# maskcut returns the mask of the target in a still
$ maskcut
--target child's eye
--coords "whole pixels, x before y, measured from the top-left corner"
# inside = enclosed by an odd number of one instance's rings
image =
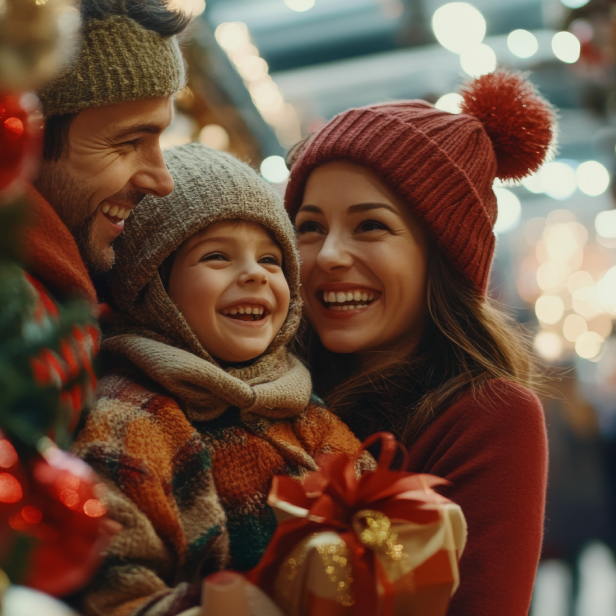
[[[259,263],[275,265],[280,267],[281,266],[281,262],[280,261],[277,257],[273,256],[268,256],[261,259],[260,259]]]
[[[228,261],[228,258],[224,255],[220,253],[211,253],[203,256],[200,260],[203,261]]]
[[[316,233],[323,233],[321,225],[314,221],[307,221],[300,224],[297,228],[297,234]]]
[[[361,222],[357,227],[357,231],[364,232],[377,231],[375,230],[384,231],[390,231],[389,227],[385,224],[379,221],[370,219]]]

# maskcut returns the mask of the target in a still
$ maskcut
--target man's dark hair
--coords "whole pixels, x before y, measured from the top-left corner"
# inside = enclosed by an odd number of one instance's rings
[[[80,10],[82,23],[95,19],[104,19],[114,15],[126,15],[146,29],[153,31],[164,37],[168,37],[180,34],[185,30],[190,21],[190,16],[169,6],[166,0],[81,0]],[[43,148],[43,160],[48,161],[57,161],[65,154],[68,141],[68,134],[71,123],[77,114],[67,114],[60,116],[53,116],[47,120],[45,124]]]

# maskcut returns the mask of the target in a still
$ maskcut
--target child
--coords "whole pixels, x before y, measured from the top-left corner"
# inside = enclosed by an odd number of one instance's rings
[[[229,567],[243,572],[257,564],[277,524],[266,500],[272,477],[281,473],[300,479],[331,454],[357,451],[360,442],[312,394],[308,370],[286,349],[300,321],[299,266],[292,225],[276,195],[249,167],[230,156],[193,143],[167,151],[165,159],[175,181],[175,193],[164,199],[147,198],[134,210],[115,246],[117,261],[109,281],[118,314],[107,329],[102,347],[112,371],[100,381],[98,400],[76,442],[75,451],[92,465],[106,484],[109,515],[125,528],[112,542],[102,569],[85,594],[85,614],[157,616],[176,614],[198,602],[200,579],[210,572]]]

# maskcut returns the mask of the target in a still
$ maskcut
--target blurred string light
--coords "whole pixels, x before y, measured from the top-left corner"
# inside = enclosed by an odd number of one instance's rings
[[[287,180],[289,176],[289,171],[283,158],[279,156],[270,156],[263,160],[260,167],[261,175],[268,181],[274,183],[281,183]]]
[[[612,239],[616,238],[616,210],[608,210],[598,213],[595,219],[595,228],[598,235],[604,238]]]
[[[461,105],[463,101],[463,97],[457,93],[449,93],[440,97],[435,104],[435,107],[440,110],[455,114],[461,113]]]
[[[610,176],[608,170],[600,163],[596,161],[586,161],[579,166],[576,172],[578,186],[583,193],[590,196],[598,196],[604,193],[610,185]]]
[[[575,9],[580,8],[588,4],[589,0],[560,0],[562,4],[566,7],[571,9]]]
[[[616,266],[601,274],[597,261],[584,257],[589,235],[586,227],[578,222],[572,212],[565,210],[555,210],[548,215],[547,219],[535,218],[526,223],[524,236],[531,244],[535,244],[536,256],[535,260],[537,291],[534,300],[526,295],[526,299],[533,302],[540,327],[534,342],[536,351],[545,358],[552,361],[560,359],[565,351],[573,351],[581,358],[595,362],[600,360],[605,349],[605,340],[611,335],[616,314]],[[595,277],[588,271],[581,269],[584,262],[595,272]],[[521,273],[530,271],[522,269]]]
[[[480,44],[462,52],[460,56],[460,61],[462,69],[470,76],[476,78],[494,72],[497,67],[497,58],[495,53],[488,45]]]
[[[579,165],[575,161],[561,160],[547,163],[536,173],[522,181],[522,185],[531,192],[537,194],[544,193],[557,200],[563,200],[569,198],[578,187],[587,196],[598,196],[604,193],[608,189],[610,182],[610,176],[606,167],[597,161],[587,161]]]
[[[285,4],[291,9],[297,12],[303,12],[308,10],[312,8],[315,4],[315,0],[284,0]]]
[[[534,342],[534,346],[539,355],[549,360],[556,360],[561,356],[563,349],[563,343],[561,338],[557,333],[543,330],[537,333]]]
[[[279,140],[283,146],[289,147],[301,139],[301,131],[300,122],[294,106],[285,101],[277,86],[269,74],[269,68],[266,61],[260,57],[258,49],[251,43],[249,30],[244,22],[224,22],[217,27],[215,33],[216,40],[225,51],[243,79],[254,103],[264,119],[273,127]]]
[[[432,28],[439,43],[448,50],[459,54],[482,43],[486,34],[486,22],[481,12],[471,5],[464,2],[454,2],[446,4],[435,11],[432,20]]]
[[[494,233],[499,234],[506,233],[516,228],[519,223],[521,215],[521,205],[517,196],[507,188],[495,187],[494,191],[497,201],[498,212],[497,216],[497,220],[494,227]]]
[[[206,6],[205,0],[168,0],[168,5],[172,8],[178,9],[192,17],[199,15],[205,10]]]
[[[511,32],[508,37],[507,41],[509,49],[513,54],[521,58],[528,58],[534,55],[538,51],[539,47],[538,40],[530,31],[519,29]]]
[[[556,57],[560,60],[566,63],[575,63],[579,59],[581,51],[581,44],[577,37],[573,34],[569,32],[563,31],[555,34],[552,40],[552,49]]]
[[[198,139],[202,144],[217,150],[227,150],[230,144],[230,138],[229,134],[225,128],[216,124],[210,124],[203,127],[200,132]]]

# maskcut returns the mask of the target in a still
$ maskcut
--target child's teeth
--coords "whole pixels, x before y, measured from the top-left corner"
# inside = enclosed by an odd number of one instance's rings
[[[353,298],[355,301],[359,301],[361,298],[361,292],[357,291],[356,290],[353,294]]]
[[[103,205],[101,209],[102,213],[107,214],[109,212],[110,208],[110,206],[106,204],[104,205]]]
[[[236,315],[238,311],[236,310],[238,309],[233,308],[229,310],[229,313],[232,315]]]
[[[245,313],[248,314],[252,314],[252,308],[248,307],[245,309]]]
[[[240,314],[244,314],[245,312],[244,308],[240,307],[238,310],[238,311]]]

